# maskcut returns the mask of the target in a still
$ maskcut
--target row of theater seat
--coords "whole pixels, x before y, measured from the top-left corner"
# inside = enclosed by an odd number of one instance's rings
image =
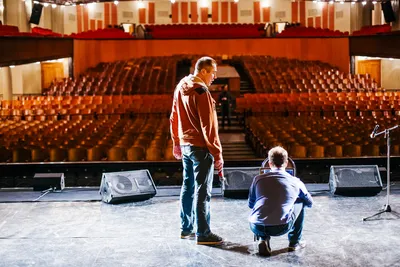
[[[221,38],[258,38],[266,36],[264,30],[265,24],[166,24],[164,25],[145,25],[146,35],[154,39],[173,39],[177,38],[190,39]]]
[[[268,116],[254,116],[247,119],[246,126],[246,138],[256,151],[259,157],[265,157],[268,150],[273,146],[280,145],[287,148],[290,156],[294,158],[324,158],[334,157],[338,158],[345,157],[382,156],[386,154],[386,140],[382,137],[371,139],[369,135],[376,124],[380,125],[382,129],[399,124],[399,116],[378,117],[330,118],[308,117],[290,117]],[[392,136],[392,141],[393,155],[400,155],[400,134],[395,132]]]
[[[50,87],[43,90],[43,94],[48,95],[73,96],[82,95],[80,96],[90,95],[124,95],[147,94],[160,94],[171,93],[175,87],[177,62],[180,60],[180,56],[172,56],[170,57],[145,57],[123,61],[108,63],[100,63],[94,68],[90,69],[84,74],[74,79],[69,78],[53,82]]]
[[[137,114],[167,114],[170,110],[172,103],[172,95],[158,95],[154,96],[146,95],[137,95],[133,96],[114,96],[82,97],[78,96],[72,97],[40,97],[36,98],[32,97],[23,98],[22,100],[5,100],[1,101],[0,118],[16,120],[25,120],[29,121],[38,120],[42,121],[49,120],[71,119],[76,120],[108,117],[114,115],[122,115],[127,114],[131,116]]]
[[[131,160],[129,161],[151,160],[155,161],[172,159],[172,144],[168,133],[169,125],[168,118],[157,116],[143,116],[130,119],[111,118],[99,120],[55,121],[42,122],[38,121],[29,122],[23,121],[3,121],[0,136],[10,136],[0,140],[0,162],[77,161],[99,161],[103,160],[118,161]]]
[[[311,113],[320,114],[326,117],[350,117],[361,116],[364,114],[372,114],[381,113],[382,115],[391,114],[399,114],[400,108],[400,92],[379,92],[378,93],[368,92],[317,93],[283,94],[246,94],[244,97],[236,99],[236,112],[250,111],[254,114],[277,114],[291,116],[307,116]]]
[[[325,28],[326,29],[310,27],[299,26],[295,27],[291,27],[285,28],[282,32],[277,35],[277,37],[335,37],[348,36],[349,32],[348,31],[342,32],[338,30],[333,30]]]
[[[257,92],[272,93],[280,93],[295,92],[299,93],[306,92],[330,92],[353,91],[378,91],[378,83],[368,75],[361,75],[359,74],[353,75],[349,73],[344,73],[326,63],[315,61],[302,61],[294,59],[280,58],[275,58],[268,56],[243,56],[241,59],[245,68],[251,79]]]
[[[107,28],[105,29],[90,30],[78,33],[72,33],[72,34],[68,36],[75,39],[131,39],[136,38],[129,33],[127,33],[120,29],[111,28],[109,29]]]
[[[384,24],[382,25],[364,26],[359,30],[358,31],[354,31],[352,35],[354,36],[367,35],[372,35],[386,33],[390,33],[392,28],[390,24]]]

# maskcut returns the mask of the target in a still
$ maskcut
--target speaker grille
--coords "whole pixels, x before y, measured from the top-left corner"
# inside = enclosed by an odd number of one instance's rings
[[[226,191],[233,190],[249,190],[250,187],[254,177],[258,175],[259,175],[260,169],[261,168],[224,168],[224,174],[227,181],[227,185],[226,183],[225,188]]]
[[[338,168],[335,172],[337,176],[337,187],[374,187],[380,184],[378,182],[379,179],[374,168],[370,167],[360,167],[356,168]]]
[[[132,192],[138,192],[138,188],[135,184],[134,181],[132,181],[126,177],[121,175],[116,175],[115,179],[111,180],[112,185],[116,192],[122,195],[125,194]]]
[[[110,173],[103,173],[102,181],[100,187],[100,193],[104,202],[109,203],[115,203],[120,201],[135,200],[144,200],[150,198],[156,194],[156,188],[150,174],[148,170],[139,170],[135,171],[118,172]]]
[[[378,194],[382,189],[382,184],[379,172],[377,165],[355,165],[351,166],[331,166],[331,169],[329,181],[330,191],[335,194],[341,195],[352,196],[370,196]]]

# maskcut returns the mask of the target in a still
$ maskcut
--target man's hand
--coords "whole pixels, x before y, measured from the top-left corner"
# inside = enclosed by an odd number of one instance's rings
[[[182,155],[181,148],[179,145],[177,145],[173,147],[173,156],[178,160],[182,159]]]
[[[220,160],[216,160],[214,163],[215,169],[217,169],[218,172],[221,172],[223,169],[224,162],[223,159],[218,159]]]

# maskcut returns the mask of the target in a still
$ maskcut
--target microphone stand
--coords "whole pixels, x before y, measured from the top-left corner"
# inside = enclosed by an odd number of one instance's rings
[[[381,214],[386,212],[390,212],[394,214],[397,218],[400,218],[400,214],[395,211],[392,210],[389,202],[390,194],[390,142],[390,131],[391,131],[398,128],[400,126],[398,125],[397,125],[391,128],[389,128],[377,133],[376,132],[378,128],[378,125],[377,125],[371,135],[371,139],[382,134],[384,134],[386,139],[387,139],[387,192],[386,203],[382,209],[377,213],[371,216],[364,218],[363,217],[363,221],[366,221],[371,219]]]

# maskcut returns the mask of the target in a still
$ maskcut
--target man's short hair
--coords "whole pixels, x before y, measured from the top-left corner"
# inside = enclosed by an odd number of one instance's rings
[[[209,72],[210,72],[213,65],[217,65],[217,62],[213,58],[206,56],[197,60],[195,67],[195,72],[199,73],[202,69],[206,69],[208,73]]]
[[[283,148],[279,146],[277,146],[269,150],[268,155],[268,159],[270,163],[274,166],[279,168],[281,167],[288,162],[288,155],[287,151]]]

